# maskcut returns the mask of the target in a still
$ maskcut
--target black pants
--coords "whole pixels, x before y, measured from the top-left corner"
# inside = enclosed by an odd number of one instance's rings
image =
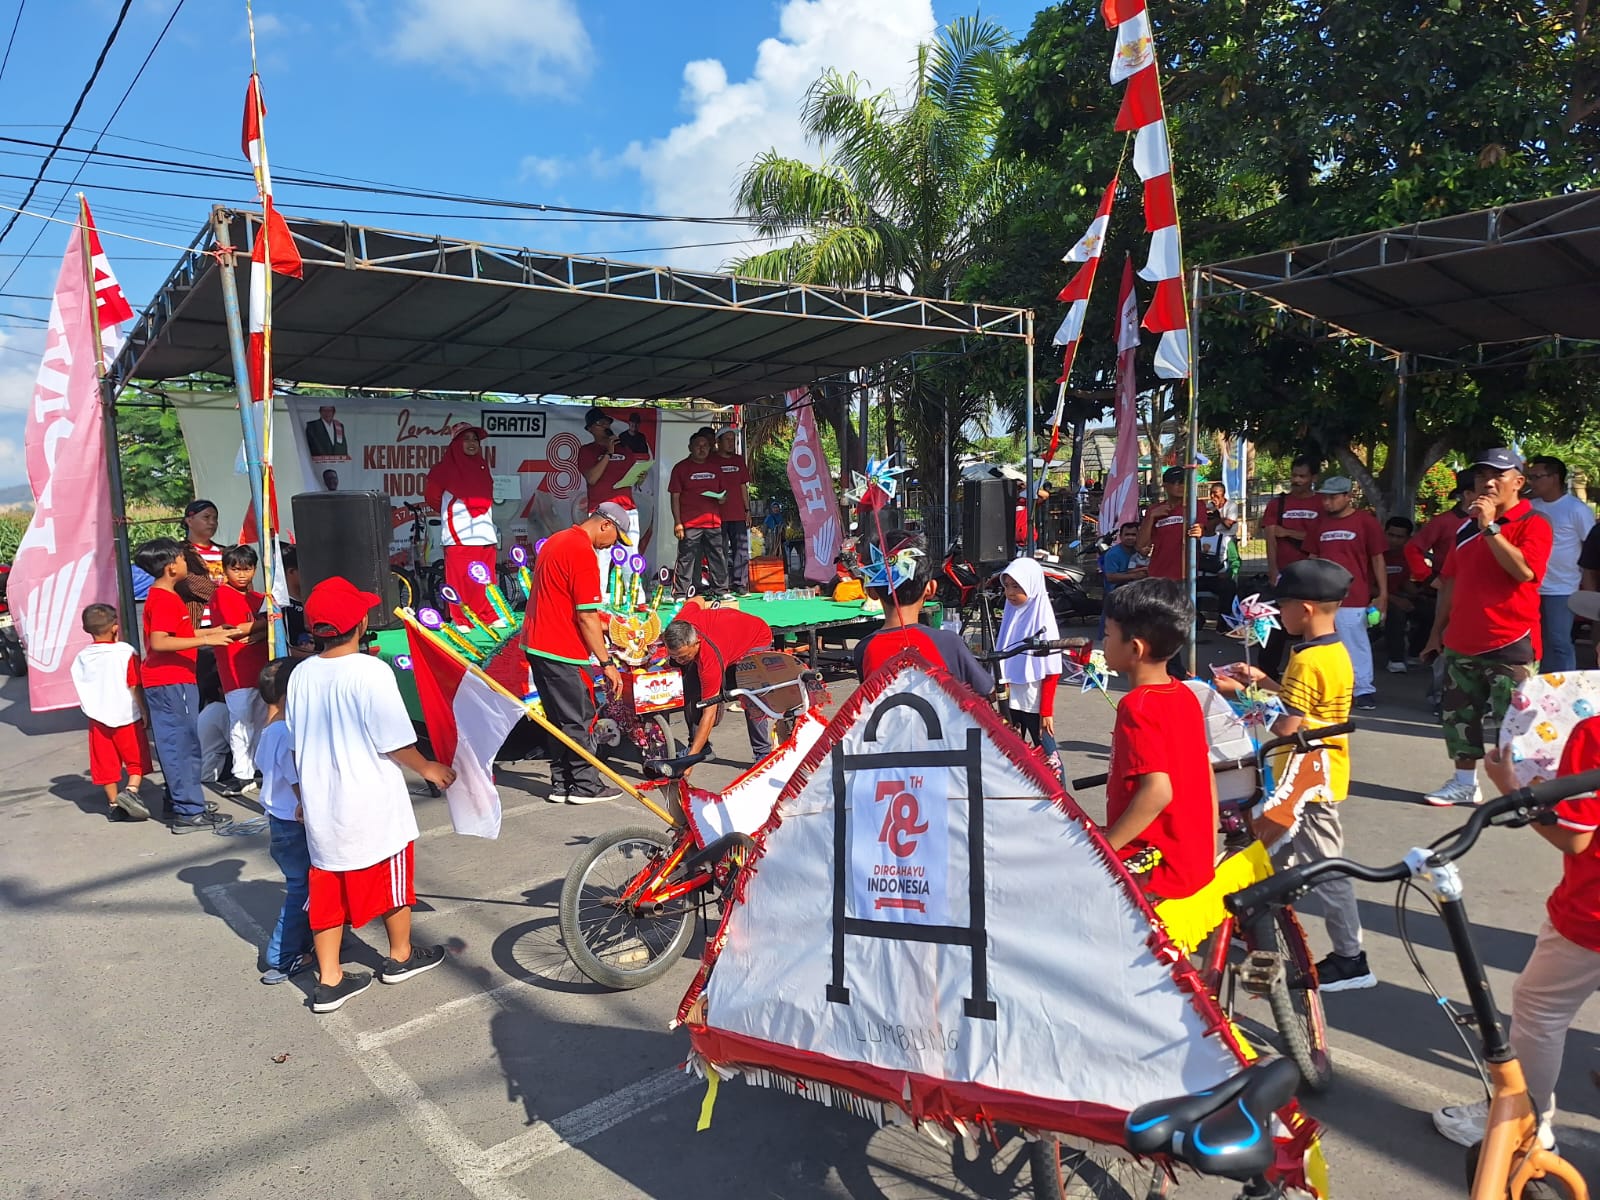
[[[691,588],[701,591],[701,562],[704,561],[710,592],[721,593],[729,591],[727,552],[727,542],[722,529],[718,528],[686,528],[683,538],[679,540],[676,564],[677,583],[680,590],[687,592]]]
[[[595,747],[588,730],[595,712],[593,697],[584,667],[536,655],[527,655],[531,679],[540,696],[548,722],[593,754]],[[554,794],[601,795],[607,790],[596,768],[560,742],[552,739],[552,785]]]
[[[749,591],[749,565],[750,561],[748,523],[744,521],[725,521],[722,526],[727,547],[730,589],[742,594]]]
[[[754,761],[758,761],[767,754],[771,746],[770,738],[771,720],[747,697],[740,702],[745,719],[750,750]],[[683,671],[684,683],[685,715],[691,740],[703,712],[696,707],[702,698],[698,670],[691,666]],[[734,665],[725,670],[722,687],[724,693],[737,686]],[[702,654],[708,652],[702,647]]]
[[[1429,638],[1434,618],[1436,599],[1431,595],[1414,601],[1411,608],[1404,611],[1395,607],[1392,598],[1384,623],[1384,637],[1388,663],[1405,663],[1409,657],[1417,657]]]

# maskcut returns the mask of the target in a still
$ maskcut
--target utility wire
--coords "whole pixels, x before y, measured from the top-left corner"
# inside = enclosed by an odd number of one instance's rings
[[[0,59],[0,78],[3,78],[6,67],[9,62],[9,58],[26,4],[26,0],[19,0],[16,16],[7,43],[3,59]]]
[[[81,91],[69,117],[41,166],[37,177],[30,186],[20,208],[26,208],[41,182],[56,152],[60,150],[67,135],[80,112],[113,46],[127,15],[133,4],[133,0],[123,0],[120,10],[110,33],[96,60],[88,80]],[[16,211],[0,231],[0,244],[15,225],[21,214]]]
[[[79,164],[71,180],[51,210],[51,215],[57,215],[89,162],[89,156],[98,152],[101,142],[126,103],[183,7],[186,0],[177,0],[175,7],[108,118],[97,135],[94,144]],[[11,283],[22,266],[21,259],[0,284],[0,292]],[[37,246],[47,226],[42,222],[27,250],[31,251]],[[20,202],[19,207],[26,208],[31,193]],[[48,158],[41,168],[41,178],[49,163]]]

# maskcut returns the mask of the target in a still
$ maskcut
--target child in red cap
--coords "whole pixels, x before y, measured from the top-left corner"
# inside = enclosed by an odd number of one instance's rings
[[[423,757],[395,678],[387,664],[360,651],[369,611],[380,599],[338,576],[320,582],[304,605],[307,628],[325,645],[321,653],[302,662],[289,680],[285,713],[300,782],[300,798],[310,859],[308,912],[319,976],[311,1000],[314,1013],[331,1013],[372,984],[371,974],[343,971],[339,957],[344,929],[383,918],[390,952],[377,973],[383,983],[397,983],[436,966],[443,960],[444,948],[411,945],[411,906],[415,903],[413,844],[419,834],[402,766],[443,789],[455,781],[453,769]]]

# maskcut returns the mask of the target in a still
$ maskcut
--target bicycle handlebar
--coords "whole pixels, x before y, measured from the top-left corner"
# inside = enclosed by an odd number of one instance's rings
[[[708,747],[695,754],[688,754],[662,760],[653,761],[646,764],[646,770],[661,779],[672,779],[678,777],[689,768],[711,757],[712,750]]]
[[[1316,748],[1323,739],[1346,735],[1354,731],[1356,727],[1352,721],[1314,729],[1303,729],[1292,734],[1270,740],[1258,747],[1254,756],[1210,763],[1213,774],[1224,773],[1258,766],[1267,753],[1287,745],[1294,745],[1300,753],[1307,753]],[[1074,779],[1071,784],[1074,789],[1102,787],[1109,781],[1109,772]]]
[[[991,663],[1000,661],[1023,654],[1036,654],[1041,655],[1079,649],[1091,644],[1091,640],[1083,637],[1073,637],[1050,640],[1043,640],[1036,637],[1027,640],[1007,650],[991,652],[976,656],[980,662]]]
[[[1345,876],[1376,883],[1401,881],[1419,873],[1422,869],[1452,863],[1472,849],[1484,829],[1491,825],[1518,827],[1527,824],[1564,799],[1600,789],[1600,768],[1520,788],[1484,803],[1448,839],[1426,851],[1415,852],[1404,861],[1383,867],[1373,867],[1339,857],[1295,866],[1224,898],[1226,909],[1243,919],[1265,908],[1292,903],[1311,889],[1323,876]]]
[[[700,700],[693,706],[696,711],[726,703],[733,699],[747,699],[753,701],[769,719],[790,719],[798,716],[810,707],[809,686],[822,683],[822,675],[819,671],[807,670],[801,673],[796,680],[773,684],[758,689],[732,688]],[[759,698],[769,693],[797,685],[802,689],[801,700],[791,709],[780,712],[772,709]]]

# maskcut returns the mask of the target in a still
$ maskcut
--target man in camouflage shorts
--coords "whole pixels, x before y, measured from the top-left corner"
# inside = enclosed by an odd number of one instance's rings
[[[1477,491],[1443,566],[1435,624],[1423,658],[1443,653],[1445,668],[1442,720],[1446,746],[1455,764],[1455,775],[1426,797],[1430,804],[1444,806],[1482,802],[1475,768],[1484,755],[1485,738],[1498,741],[1499,729],[1517,685],[1537,672],[1541,646],[1541,603],[1539,593],[1554,539],[1549,522],[1520,496],[1525,482],[1522,462],[1510,449],[1496,448],[1481,453],[1474,461]]]

